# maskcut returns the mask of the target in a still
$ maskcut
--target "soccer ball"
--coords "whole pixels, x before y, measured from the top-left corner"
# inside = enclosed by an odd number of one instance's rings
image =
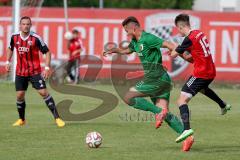
[[[72,33],[69,31],[68,31],[64,34],[64,38],[67,40],[71,40],[73,37]]]
[[[95,131],[93,132],[91,132],[87,134],[86,139],[86,144],[87,144],[89,148],[98,148],[102,143],[102,138],[101,134]]]

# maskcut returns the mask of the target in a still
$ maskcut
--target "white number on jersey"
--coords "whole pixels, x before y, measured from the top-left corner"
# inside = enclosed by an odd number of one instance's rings
[[[210,49],[210,46],[208,42],[206,41],[207,39],[205,35],[204,37],[199,40],[201,41],[199,41],[201,45],[204,52],[205,57],[208,57],[211,53],[209,47]]]

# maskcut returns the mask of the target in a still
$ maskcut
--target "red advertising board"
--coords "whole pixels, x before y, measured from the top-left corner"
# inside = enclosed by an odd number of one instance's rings
[[[191,17],[191,24],[193,28],[200,29],[206,34],[209,40],[212,54],[217,70],[216,81],[225,81],[240,82],[240,33],[240,18],[238,13],[201,12],[173,10],[150,10],[116,9],[103,9],[81,8],[69,8],[69,25],[70,29],[75,28],[79,30],[85,49],[84,55],[88,55],[95,56],[103,60],[103,65],[98,77],[109,78],[111,65],[112,57],[104,58],[101,54],[106,43],[111,42],[118,44],[127,39],[126,34],[121,26],[122,20],[128,16],[136,16],[145,30],[166,39],[172,40],[177,37],[176,29],[174,26],[174,17],[181,12],[188,13]],[[65,25],[64,13],[63,8],[41,8],[38,16],[33,18],[33,28],[38,34],[42,36],[44,40],[48,45],[53,55],[53,59],[67,59],[66,39],[64,41]],[[8,45],[11,34],[11,30],[12,20],[11,15],[12,11],[12,7],[1,7],[0,18],[0,67],[3,67],[6,57],[5,51]],[[163,53],[163,60],[164,64],[168,69],[170,74],[173,78],[178,80],[182,79],[186,79],[186,76],[190,75],[192,70],[192,65],[184,62],[181,59],[173,61],[167,55]],[[139,61],[136,53],[127,57],[127,62],[131,64],[140,62]],[[22,15],[27,15],[32,16],[36,9],[29,9],[27,11],[22,9]],[[121,70],[128,68],[125,64],[123,65],[120,64],[116,66]],[[88,62],[94,64],[92,60]]]

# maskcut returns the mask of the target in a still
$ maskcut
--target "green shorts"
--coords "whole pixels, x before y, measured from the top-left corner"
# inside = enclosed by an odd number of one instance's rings
[[[143,80],[138,82],[135,86],[135,89],[140,92],[142,93],[150,96],[150,97],[154,104],[155,103],[156,99],[165,99],[169,101],[170,97],[170,92],[172,88],[172,83],[171,79],[167,73],[165,73],[160,77],[156,78],[152,78],[148,77],[143,79]]]

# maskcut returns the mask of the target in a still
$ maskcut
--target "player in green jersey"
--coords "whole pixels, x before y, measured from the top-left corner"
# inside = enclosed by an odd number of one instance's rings
[[[128,105],[140,110],[149,111],[155,114],[156,123],[155,127],[159,129],[164,119],[172,129],[180,135],[183,131],[183,125],[180,120],[176,116],[169,112],[168,106],[169,104],[170,93],[172,86],[171,78],[169,76],[167,72],[162,65],[162,54],[159,48],[167,48],[171,51],[175,49],[175,45],[172,43],[161,39],[152,34],[148,33],[141,29],[140,25],[138,21],[135,17],[128,17],[121,23],[127,33],[127,35],[133,37],[128,47],[124,49],[120,48],[112,48],[108,50],[103,53],[104,56],[114,53],[121,54],[129,54],[135,52],[137,53],[143,66],[144,74],[144,78],[133,87],[129,89],[124,98],[124,100]],[[183,148],[188,149],[192,146],[185,142]],[[144,97],[150,97],[153,103],[149,102]],[[190,140],[185,140],[187,142]]]
[[[129,89],[124,98],[124,101],[129,105],[135,108],[140,110],[149,111],[156,114],[156,128],[160,127],[163,120],[170,118],[172,119],[168,121],[170,125],[173,122],[178,125],[173,125],[173,129],[178,133],[182,133],[182,124],[178,118],[168,112],[168,107],[171,87],[172,85],[171,80],[168,74],[162,65],[162,56],[160,48],[168,48],[172,50],[176,47],[171,43],[163,40],[150,33],[147,33],[141,29],[138,20],[134,17],[129,17],[124,20],[122,24],[124,28],[128,35],[132,37],[132,40],[127,48],[123,49],[119,48],[114,48],[107,50],[109,51],[104,52],[104,57],[108,54],[116,53],[121,54],[129,54],[135,52],[137,53],[143,66],[144,72],[144,78],[133,87]],[[152,103],[141,97],[150,97],[153,103]],[[170,114],[172,116],[166,116]]]

